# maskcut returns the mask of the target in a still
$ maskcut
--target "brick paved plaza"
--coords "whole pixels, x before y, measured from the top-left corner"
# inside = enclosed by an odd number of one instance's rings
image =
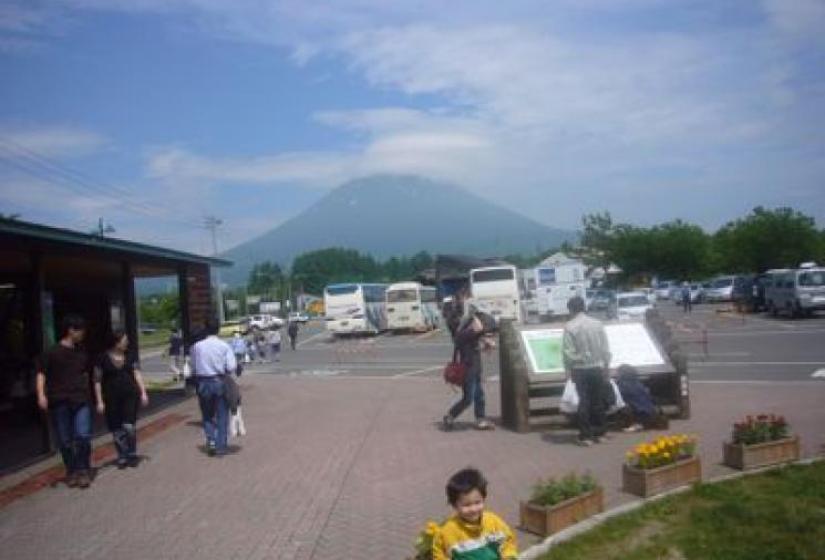
[[[608,507],[633,499],[620,491],[620,467],[625,449],[640,439],[641,435],[617,434],[611,442],[587,449],[572,445],[573,432],[517,434],[501,429],[488,433],[466,429],[443,434],[435,424],[454,395],[437,377],[315,378],[253,374],[243,377],[244,411],[249,435],[237,441],[243,449],[230,456],[214,460],[203,454],[196,402],[192,399],[159,414],[187,414],[188,420],[146,440],[140,449],[149,459],[137,470],[120,471],[105,466],[89,491],[73,490],[59,484],[18,500],[0,510],[0,547],[8,557],[20,559],[96,558],[265,559],[404,559],[422,522],[448,514],[443,493],[443,484],[451,472],[470,463],[482,469],[491,481],[489,505],[515,527],[519,499],[525,497],[536,478],[589,468],[605,485]],[[823,450],[825,383],[813,381],[779,385],[749,384],[694,385],[692,420],[673,422],[670,430],[699,433],[706,477],[728,472],[720,464],[722,443],[734,418],[755,411],[783,411],[803,441],[803,455],[810,456]],[[497,383],[487,382],[491,415],[498,415]],[[522,549],[536,540],[520,534]]]

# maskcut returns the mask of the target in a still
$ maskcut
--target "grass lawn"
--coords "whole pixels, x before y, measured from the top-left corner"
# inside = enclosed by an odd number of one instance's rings
[[[825,461],[806,466],[794,466],[718,484],[699,484],[687,493],[669,497],[628,514],[613,519],[578,537],[554,547],[542,560],[794,560],[825,560]]]

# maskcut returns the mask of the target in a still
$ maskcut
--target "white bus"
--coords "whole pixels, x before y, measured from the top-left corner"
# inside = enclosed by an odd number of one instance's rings
[[[393,331],[408,330],[426,331],[437,328],[440,318],[435,287],[423,286],[417,282],[403,282],[390,285],[387,289],[386,293],[388,329]]]
[[[509,265],[478,268],[470,270],[470,281],[471,303],[475,304],[479,309],[491,315],[496,319],[511,319],[521,323],[522,317],[520,294],[516,267]]]
[[[377,334],[387,329],[386,303],[385,299],[386,285],[382,284],[345,283],[330,285],[325,288],[324,293],[325,317],[326,329],[335,335],[350,334]]]

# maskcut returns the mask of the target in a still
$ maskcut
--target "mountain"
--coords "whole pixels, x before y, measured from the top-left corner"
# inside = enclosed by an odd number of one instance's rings
[[[295,256],[308,251],[331,247],[354,248],[380,259],[413,254],[425,250],[431,253],[459,253],[481,256],[500,256],[516,253],[531,253],[558,246],[565,241],[575,241],[576,232],[557,229],[544,225],[453,185],[414,176],[376,175],[351,181],[335,189],[303,212],[260,236],[226,251],[223,256],[234,262],[234,267],[221,273],[224,281],[235,285],[245,282],[253,265],[267,260],[288,266]]]

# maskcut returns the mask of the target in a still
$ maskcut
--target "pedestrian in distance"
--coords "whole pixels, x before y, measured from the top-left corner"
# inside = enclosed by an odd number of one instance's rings
[[[607,381],[607,377],[611,356],[604,327],[601,322],[587,315],[583,298],[576,296],[569,300],[568,307],[571,318],[564,327],[562,350],[565,369],[575,385],[579,398],[577,416],[579,432],[578,440],[580,445],[587,446],[599,442],[606,433],[606,394],[611,388]]]
[[[117,454],[117,468],[136,467],[140,461],[137,452],[137,435],[136,424],[139,405],[147,406],[149,401],[136,356],[129,352],[129,338],[123,329],[117,329],[111,333],[107,351],[99,357],[94,370],[96,406],[98,414],[105,415],[107,426],[112,435]]]
[[[66,473],[65,482],[70,487],[88,488],[91,482],[91,447],[92,417],[90,403],[90,362],[81,345],[86,333],[85,319],[77,315],[69,314],[62,319],[59,341],[37,362],[36,389],[38,406],[49,415]]]
[[[473,468],[466,468],[451,476],[446,486],[446,492],[449,503],[455,513],[443,523],[435,533],[432,546],[432,560],[467,560],[476,559],[503,560],[515,560],[518,556],[517,542],[512,530],[498,515],[486,509],[487,482],[481,472]]]
[[[181,368],[183,367],[183,353],[184,343],[181,331],[179,329],[171,328],[168,344],[168,354],[170,369],[173,374],[173,381],[177,381],[179,378],[183,379]]]
[[[248,352],[246,340],[241,335],[240,331],[235,331],[231,340],[230,344],[237,363],[236,373],[239,377],[242,374],[245,357]]]
[[[454,429],[455,419],[472,404],[476,421],[476,428],[480,430],[491,430],[495,426],[486,419],[485,412],[485,396],[483,388],[481,351],[491,350],[495,345],[492,335],[495,330],[495,322],[492,317],[479,311],[472,305],[468,305],[468,314],[457,328],[454,339],[455,349],[460,361],[465,367],[465,374],[462,386],[462,398],[454,404],[442,420],[442,426],[445,431]]]
[[[281,343],[282,339],[281,335],[280,328],[276,327],[272,327],[267,333],[267,342],[270,347],[273,361],[279,361],[279,356],[281,348]]]
[[[207,453],[211,456],[221,456],[227,453],[229,411],[226,396],[225,376],[235,372],[237,365],[232,348],[217,336],[219,331],[218,320],[210,319],[206,327],[206,337],[194,345],[191,352],[199,402],[202,416]]]
[[[683,307],[683,313],[691,313],[692,311],[691,291],[689,283],[686,281],[682,283],[681,292],[681,300]]]
[[[266,334],[260,331],[254,334],[256,353],[258,359],[258,363],[264,363],[268,360],[266,358],[267,352],[267,346],[265,338]]]
[[[290,345],[292,351],[296,350],[296,343],[299,330],[298,322],[293,320],[289,322],[287,330],[288,335],[290,340]]]

